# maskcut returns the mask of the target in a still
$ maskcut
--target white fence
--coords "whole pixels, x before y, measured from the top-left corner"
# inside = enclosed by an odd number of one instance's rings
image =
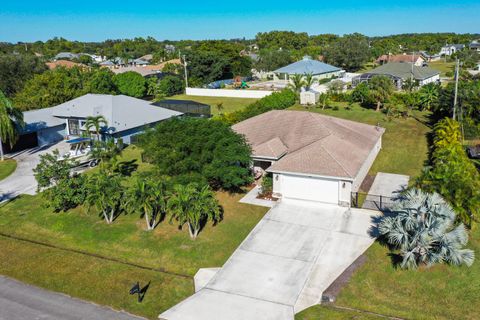
[[[186,88],[186,95],[197,96],[220,97],[244,98],[262,98],[269,95],[273,93],[272,91],[258,90],[243,90],[221,89],[214,89],[192,88]]]

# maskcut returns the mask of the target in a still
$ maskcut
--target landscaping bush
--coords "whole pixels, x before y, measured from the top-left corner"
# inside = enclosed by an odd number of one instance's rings
[[[155,167],[156,174],[171,176],[173,180],[181,180],[187,182],[191,177],[195,177],[194,181],[201,183],[206,182],[215,189],[223,189],[234,190],[251,182],[251,176],[249,168],[251,150],[244,137],[235,133],[228,124],[220,121],[203,119],[182,118],[184,119],[174,119],[162,122],[157,126],[139,137],[139,145],[144,149],[144,158],[149,160]]]
[[[297,97],[295,93],[290,90],[284,90],[280,92],[274,93],[259,100],[249,105],[242,110],[237,111],[224,115],[220,116],[220,120],[221,120],[231,125],[242,121],[247,119],[272,110],[281,110],[286,109],[294,105]]]
[[[129,96],[133,97],[140,98],[144,96],[146,92],[146,81],[143,76],[136,72],[129,71],[124,73],[118,74],[115,76],[114,81],[120,93]]]

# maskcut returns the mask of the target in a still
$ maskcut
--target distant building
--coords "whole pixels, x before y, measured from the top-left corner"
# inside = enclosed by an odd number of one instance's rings
[[[401,90],[405,81],[412,78],[417,81],[419,86],[423,86],[430,83],[436,83],[440,81],[440,72],[428,67],[420,67],[413,65],[410,63],[398,63],[387,63],[361,75],[353,78],[352,83],[354,87],[363,82],[369,82],[373,77],[381,75],[389,77],[393,82],[395,86],[398,90]]]
[[[441,48],[440,55],[444,55],[448,56],[452,55],[457,52],[462,50],[466,47],[465,46],[464,44],[447,44]]]
[[[346,72],[345,71],[337,67],[316,60],[312,60],[310,57],[306,56],[301,60],[281,68],[274,71],[274,80],[289,80],[291,76],[298,74],[303,75],[310,74],[317,80],[328,78],[339,77]]]
[[[87,66],[83,64],[67,60],[57,60],[55,61],[46,63],[47,67],[51,70],[55,69],[58,67],[72,68],[75,67],[87,68]]]
[[[472,41],[469,46],[470,49],[473,50],[480,52],[480,40],[474,40],[476,41]]]
[[[170,44],[166,44],[168,45],[165,45],[165,51],[168,53],[174,53],[176,50],[175,46]]]
[[[80,54],[73,53],[69,52],[59,52],[54,58],[54,60],[61,60],[66,59],[70,60],[77,59],[80,57]]]
[[[434,55],[429,54],[425,51],[420,51],[420,53],[425,60],[429,62],[433,61],[437,61],[441,59],[441,55],[439,54],[432,54]]]
[[[388,54],[390,55],[383,55],[379,57],[376,61],[376,63],[382,65],[391,62],[402,62],[413,63],[417,66],[423,66],[426,61],[425,60],[421,55],[404,54],[396,55],[392,55]]]

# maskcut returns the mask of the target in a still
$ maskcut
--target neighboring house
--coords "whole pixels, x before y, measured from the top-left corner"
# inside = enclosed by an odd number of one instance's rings
[[[135,66],[145,66],[150,64],[150,62],[146,60],[140,59],[142,58],[137,58],[132,61],[132,64]]]
[[[472,50],[479,51],[480,53],[480,40],[475,40],[470,43],[469,48]]]
[[[74,62],[67,60],[58,60],[51,62],[47,62],[46,64],[49,69],[52,70],[58,67],[72,68],[75,67],[87,68],[87,66],[83,64]]]
[[[261,169],[273,174],[273,192],[276,197],[316,201],[347,206],[351,205],[351,194],[358,191],[360,186],[367,174],[381,148],[382,142],[383,128],[304,111],[296,111],[274,110],[246,120],[237,124],[232,127],[234,131],[245,136],[252,149],[252,157],[255,171]]]
[[[447,44],[441,48],[440,55],[445,55],[449,56],[454,54],[455,53],[464,49],[466,45],[462,44]]]
[[[66,59],[70,60],[77,59],[80,57],[80,54],[73,53],[69,52],[59,52],[54,58],[54,60],[59,60]]]
[[[153,60],[153,54],[147,54],[138,58],[139,59],[146,61],[149,63]]]
[[[383,55],[379,57],[376,61],[377,64],[382,65],[391,62],[403,62],[412,63],[412,61],[415,65],[420,67],[424,65],[426,61],[425,60],[421,55],[403,54],[399,54],[401,55]]]
[[[99,63],[99,65],[103,67],[106,67],[111,68],[115,67],[115,63],[113,61],[109,60],[106,60]]]
[[[110,68],[113,73],[118,74],[119,74],[131,71],[136,72],[147,78],[150,77],[154,77],[154,76],[159,78],[163,77],[163,73],[157,68],[147,68],[151,66],[120,66],[122,67],[118,67]]]
[[[157,106],[164,108],[180,112],[188,116],[199,117],[211,117],[211,106],[206,104],[201,103],[191,100],[183,100],[166,99],[151,104]]]
[[[387,63],[363,74],[353,78],[352,83],[354,87],[363,82],[367,82],[375,76],[383,75],[391,78],[395,86],[398,90],[402,89],[405,80],[413,78],[418,82],[418,86],[423,86],[429,83],[438,83],[440,80],[440,72],[428,67],[420,67],[413,65],[410,63]]]
[[[274,71],[274,80],[289,80],[292,75],[299,74],[303,75],[308,74],[312,74],[314,78],[318,80],[326,78],[338,77],[342,76],[345,71],[341,69],[319,61],[310,59],[310,57],[306,56],[301,60],[281,68]]]
[[[420,53],[425,60],[429,62],[433,61],[437,61],[441,59],[441,55],[439,54],[432,54],[434,55],[429,54],[425,51],[420,51]]]
[[[24,112],[24,120],[26,124],[19,139],[21,144],[30,143],[28,147],[49,145],[67,138],[79,137],[86,132],[85,123],[88,116],[104,116],[108,123],[108,127],[102,128],[104,138],[109,137],[116,139],[122,138],[124,143],[129,144],[133,136],[144,131],[146,127],[150,127],[161,121],[182,115],[183,113],[151,105],[148,101],[121,95],[87,94],[54,107]]]

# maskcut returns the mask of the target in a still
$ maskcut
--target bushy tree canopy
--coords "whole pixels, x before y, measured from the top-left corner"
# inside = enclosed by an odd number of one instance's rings
[[[11,55],[2,54],[0,57],[0,90],[8,97],[13,97],[15,94],[23,89],[25,82],[32,78],[35,74],[39,74],[45,72],[47,68],[44,62],[37,57],[29,55]]]
[[[162,122],[154,129],[140,136],[140,145],[145,153],[145,158],[155,165],[156,172],[160,175],[167,175],[179,179],[190,177],[184,180],[193,179],[203,183],[208,182],[213,188],[236,189],[250,182],[251,176],[249,168],[251,150],[243,137],[237,134],[225,123],[213,120],[184,118],[171,120]]]
[[[344,69],[348,71],[356,71],[362,67],[370,58],[370,52],[368,40],[365,36],[355,33],[356,34],[346,35],[339,39],[326,49],[325,54],[325,58],[328,63]]]
[[[146,92],[146,81],[144,77],[138,73],[132,71],[128,71],[128,72],[117,74],[114,79],[114,82],[118,89],[119,93],[129,96],[133,97],[140,98],[144,96]]]

